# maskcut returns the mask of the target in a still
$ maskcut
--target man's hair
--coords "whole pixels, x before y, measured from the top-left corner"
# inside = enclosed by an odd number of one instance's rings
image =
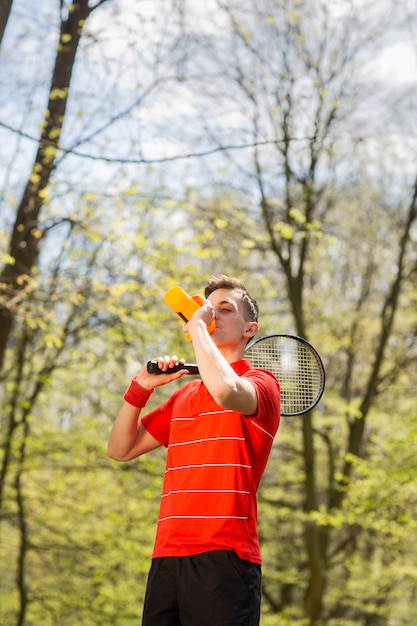
[[[205,296],[206,298],[213,292],[218,289],[225,289],[232,290],[238,293],[240,296],[244,305],[246,316],[250,321],[258,322],[259,308],[256,300],[252,297],[243,283],[235,278],[224,275],[218,275],[210,278],[205,288]]]

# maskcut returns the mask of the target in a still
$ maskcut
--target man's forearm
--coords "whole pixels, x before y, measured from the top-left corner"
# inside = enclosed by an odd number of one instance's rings
[[[251,383],[237,374],[214,343],[207,329],[207,325],[202,321],[189,325],[194,349],[200,375],[210,394],[219,405],[228,408],[247,414],[255,413],[257,408],[257,398],[255,389]]]
[[[126,402],[124,402],[117,416],[109,437],[107,451],[108,455],[112,458],[118,460],[124,460],[128,457],[136,442],[138,431],[138,425],[141,409]]]

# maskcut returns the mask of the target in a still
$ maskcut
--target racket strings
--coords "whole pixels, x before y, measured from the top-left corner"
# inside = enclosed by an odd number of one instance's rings
[[[313,406],[322,391],[323,383],[322,367],[314,353],[307,344],[289,337],[276,336],[261,341],[248,349],[245,355],[250,359],[252,366],[268,370],[272,372],[280,382],[281,396],[281,414],[297,414],[305,411],[307,407]]]

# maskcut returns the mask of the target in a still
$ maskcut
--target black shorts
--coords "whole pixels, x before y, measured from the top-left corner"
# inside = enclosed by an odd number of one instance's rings
[[[232,551],[217,550],[187,557],[167,557],[153,559],[149,574],[144,606],[142,626],[258,626],[260,618],[261,584],[261,565],[242,560]]]

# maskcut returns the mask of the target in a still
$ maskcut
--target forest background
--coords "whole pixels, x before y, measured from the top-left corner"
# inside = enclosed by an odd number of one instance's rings
[[[1,0],[0,23],[0,623],[5,626],[130,626],[139,622],[154,535],[164,463],[163,450],[124,465],[110,461],[105,454],[108,434],[130,377],[149,357],[174,352],[193,359],[179,324],[162,301],[166,289],[178,283],[192,293],[201,292],[208,275],[227,272],[244,280],[261,305],[261,334],[286,331],[309,339],[323,356],[327,374],[326,393],[316,409],[303,417],[283,419],[259,493],[259,526],[263,558],[262,626],[414,626],[417,622],[417,427],[417,213],[416,0],[205,0],[89,0]],[[157,403],[173,388],[155,393]]]

